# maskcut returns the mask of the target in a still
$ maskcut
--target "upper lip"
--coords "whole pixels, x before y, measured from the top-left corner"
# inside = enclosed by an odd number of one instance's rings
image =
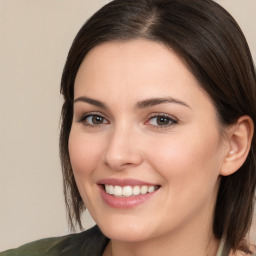
[[[102,179],[98,181],[97,180],[97,184],[102,185],[111,185],[116,186],[114,185],[121,186],[134,186],[138,185],[140,186],[144,185],[151,186],[155,186],[159,184],[154,184],[147,182],[135,179],[123,179],[109,178],[105,178],[107,179]]]

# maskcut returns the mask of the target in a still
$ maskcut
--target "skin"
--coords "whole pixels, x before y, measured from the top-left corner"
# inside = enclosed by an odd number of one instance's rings
[[[219,241],[215,240],[212,231],[213,212],[219,185],[220,173],[231,145],[223,134],[223,129],[218,122],[214,106],[209,96],[201,88],[180,57],[173,51],[158,43],[140,39],[126,42],[117,42],[105,43],[94,48],[88,53],[80,67],[75,81],[74,98],[86,97],[102,102],[105,107],[95,105],[91,103],[77,100],[74,104],[74,116],[69,141],[69,150],[71,162],[78,188],[85,204],[93,218],[104,234],[111,239],[103,255],[163,255],[195,256],[216,255]],[[142,204],[128,209],[118,209],[111,207],[102,199],[97,182],[106,178],[116,178],[120,179],[131,178],[161,186],[151,198]],[[151,98],[175,98],[177,102],[166,102],[151,106],[138,107],[137,103]],[[86,115],[93,114],[102,117],[99,124],[92,122],[91,116],[81,119]],[[164,125],[159,124],[157,116],[166,115]]]

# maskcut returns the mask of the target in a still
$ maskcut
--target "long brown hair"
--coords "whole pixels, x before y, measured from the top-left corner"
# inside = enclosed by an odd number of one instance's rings
[[[81,63],[88,52],[94,47],[104,42],[128,40],[143,38],[159,42],[173,49],[180,57],[184,59],[189,69],[199,81],[201,86],[211,96],[216,108],[220,123],[224,126],[234,124],[241,115],[249,115],[256,124],[256,75],[250,51],[243,33],[236,22],[227,11],[213,1],[209,0],[114,0],[102,8],[89,19],[82,27],[75,38],[68,55],[61,82],[61,92],[64,97],[62,112],[62,122],[60,138],[60,153],[63,172],[64,188],[65,197],[69,220],[72,228],[76,223],[81,227],[81,214],[84,209],[84,205],[75,182],[69,157],[68,148],[69,135],[72,123],[73,111],[74,80]],[[255,162],[256,140],[254,135],[248,157],[242,167],[231,176],[222,177],[217,198],[214,216],[213,231],[216,237],[220,239],[225,231],[228,242],[232,248],[236,249],[239,243],[245,236],[251,224],[253,209],[253,200],[256,183],[256,167]]]

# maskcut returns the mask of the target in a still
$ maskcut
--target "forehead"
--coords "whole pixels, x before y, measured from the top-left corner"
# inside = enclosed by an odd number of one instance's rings
[[[140,100],[141,97],[145,98],[156,97],[181,97],[189,101],[193,101],[203,97],[210,102],[210,99],[207,94],[200,86],[197,80],[194,76],[188,69],[182,58],[181,58],[171,49],[162,44],[147,40],[140,39],[136,40],[121,42],[112,42],[104,43],[95,47],[87,54],[80,67],[75,80],[75,97],[84,95],[96,97],[100,100],[104,101],[108,98],[125,101],[128,99]]]
[[[95,47],[90,50],[85,57],[79,69],[79,71],[82,69],[90,69],[92,70],[96,68],[104,67],[105,70],[109,65],[113,65],[109,68],[113,69],[114,65],[122,65],[126,64],[128,69],[128,65],[135,67],[133,68],[139,67],[152,68],[155,70],[156,66],[160,64],[165,64],[169,65],[174,63],[181,72],[183,68],[186,69],[186,65],[182,58],[177,55],[171,48],[167,48],[164,44],[157,42],[144,39],[135,39],[137,40],[124,41],[120,41],[106,42]],[[163,70],[161,65],[160,68]],[[160,69],[156,70],[159,71]]]

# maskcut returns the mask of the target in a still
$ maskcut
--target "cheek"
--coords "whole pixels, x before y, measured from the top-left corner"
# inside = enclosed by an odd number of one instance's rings
[[[96,142],[89,136],[85,136],[84,134],[74,131],[71,130],[70,136],[69,139],[69,151],[70,159],[73,171],[75,176],[82,176],[87,175],[95,169],[99,161],[100,153],[101,151],[100,144]]]
[[[163,212],[173,212],[173,216],[177,216],[177,224],[180,217],[189,218],[196,215],[201,211],[206,211],[210,212],[214,206],[218,189],[219,164],[218,145],[217,138],[210,139],[206,136],[201,135],[201,141],[195,136],[186,136],[184,133],[183,136],[177,136],[169,142],[167,140],[160,143],[155,144],[154,162],[151,163],[162,177],[164,182],[163,187],[166,196],[165,199],[165,204],[162,209]]]
[[[189,132],[185,131],[179,134],[170,135],[169,137],[164,140],[154,142],[154,148],[151,153],[152,164],[169,183],[174,184],[174,186],[180,184],[179,189],[183,190],[185,186],[188,187],[192,186],[196,189],[197,184],[199,190],[203,185],[201,184],[207,184],[212,187],[215,185],[219,172],[221,160],[220,152],[220,141],[218,133],[204,132],[199,129],[189,129]]]

